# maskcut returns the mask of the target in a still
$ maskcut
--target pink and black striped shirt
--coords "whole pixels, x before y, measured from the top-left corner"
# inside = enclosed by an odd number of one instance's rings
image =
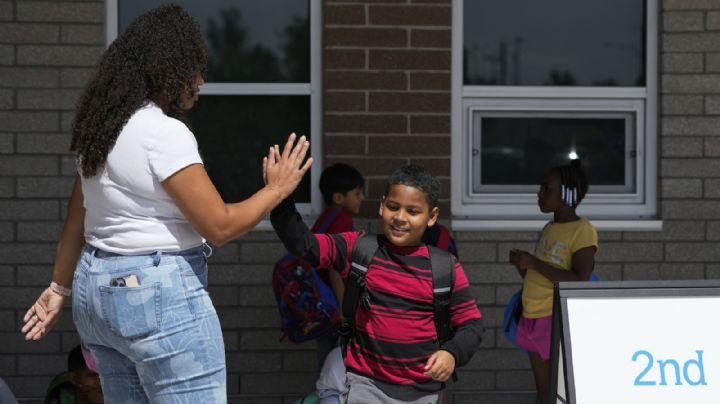
[[[367,290],[370,300],[370,311],[358,304],[355,321],[356,328],[354,337],[348,344],[345,363],[348,370],[385,382],[402,385],[412,385],[423,390],[433,391],[440,389],[442,385],[424,374],[424,367],[429,357],[440,348],[449,351],[456,359],[456,366],[465,365],[479,347],[481,338],[480,313],[469,288],[469,282],[460,264],[454,259],[455,281],[452,293],[450,316],[455,335],[441,347],[438,343],[433,311],[432,271],[427,246],[399,247],[385,241],[379,247],[369,267],[366,278]],[[284,202],[273,211],[271,219],[277,233],[291,252],[304,257],[319,268],[335,269],[346,279],[350,270],[350,253],[360,232],[349,232],[331,235],[310,233],[294,209]]]

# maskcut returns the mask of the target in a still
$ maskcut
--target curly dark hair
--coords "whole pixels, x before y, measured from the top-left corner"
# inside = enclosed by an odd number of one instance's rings
[[[402,167],[393,172],[389,177],[384,196],[388,196],[391,186],[396,185],[404,185],[418,189],[426,194],[426,198],[428,205],[431,209],[437,206],[437,202],[440,195],[440,184],[436,177],[432,174],[430,170],[422,166],[410,164]]]
[[[86,86],[78,102],[72,129],[71,151],[75,152],[83,177],[93,177],[105,163],[109,152],[114,145],[121,131],[133,113],[154,97],[162,95],[170,102],[165,113],[188,124],[178,104],[181,95],[192,92],[198,74],[205,78],[208,59],[208,52],[198,22],[181,7],[176,5],[164,5],[151,10],[135,19],[104,53],[92,78]]]

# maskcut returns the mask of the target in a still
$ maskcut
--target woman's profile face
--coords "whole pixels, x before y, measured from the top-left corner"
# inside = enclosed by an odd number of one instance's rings
[[[190,110],[198,99],[199,97],[198,95],[200,88],[204,83],[204,81],[201,75],[197,75],[194,84],[191,89],[187,91],[181,95],[178,103],[179,107],[184,110]]]

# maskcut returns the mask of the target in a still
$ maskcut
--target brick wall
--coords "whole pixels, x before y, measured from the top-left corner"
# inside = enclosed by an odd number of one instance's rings
[[[451,1],[326,1],[324,5],[324,146],[327,165],[342,160],[357,167],[367,178],[366,194],[368,198],[363,206],[364,216],[375,217],[387,175],[403,164],[416,163],[428,166],[440,177],[443,187],[441,210],[446,217],[449,210],[450,130]]]
[[[64,368],[66,352],[78,342],[68,308],[54,332],[38,343],[25,343],[19,332],[21,316],[50,278],[51,266],[74,171],[72,158],[67,152],[74,101],[103,49],[104,2],[98,1],[0,1],[0,374],[20,396],[40,396],[51,376]],[[448,213],[450,162],[450,1],[328,1],[324,1],[324,140],[326,163],[345,160],[359,167],[368,179],[364,217],[374,218],[386,175],[402,163],[413,162],[428,165],[442,178],[445,191],[443,210]],[[602,232],[597,271],[603,279],[616,280],[720,278],[720,56],[720,2],[712,0],[664,0],[661,18],[660,204],[665,229],[661,232]],[[258,231],[216,250],[210,261],[210,291],[222,321],[227,351],[228,383],[234,402],[281,404],[283,393],[308,391],[313,381],[314,353],[311,343],[299,346],[278,342],[277,315],[270,287],[270,267],[283,250],[273,233]],[[504,303],[520,284],[514,271],[505,261],[510,248],[532,249],[537,235],[525,232],[456,232],[460,254],[488,327],[482,349],[461,373],[461,381],[452,388],[457,402],[532,403],[533,381],[526,358],[506,342],[498,331]]]
[[[104,3],[95,1],[79,2],[37,1],[0,1],[0,374],[19,396],[41,396],[51,377],[66,367],[66,352],[78,343],[69,307],[53,333],[39,343],[26,343],[19,331],[21,317],[50,279],[56,242],[61,226],[74,175],[73,160],[68,153],[70,138],[68,131],[76,99],[83,85],[104,48]]]

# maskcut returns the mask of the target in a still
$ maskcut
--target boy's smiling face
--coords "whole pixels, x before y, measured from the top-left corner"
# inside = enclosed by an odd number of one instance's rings
[[[383,231],[389,242],[397,246],[419,246],[426,227],[434,225],[438,216],[439,210],[436,206],[431,209],[427,201],[426,193],[417,188],[399,184],[390,185],[388,192],[381,201],[379,212],[382,222]]]

